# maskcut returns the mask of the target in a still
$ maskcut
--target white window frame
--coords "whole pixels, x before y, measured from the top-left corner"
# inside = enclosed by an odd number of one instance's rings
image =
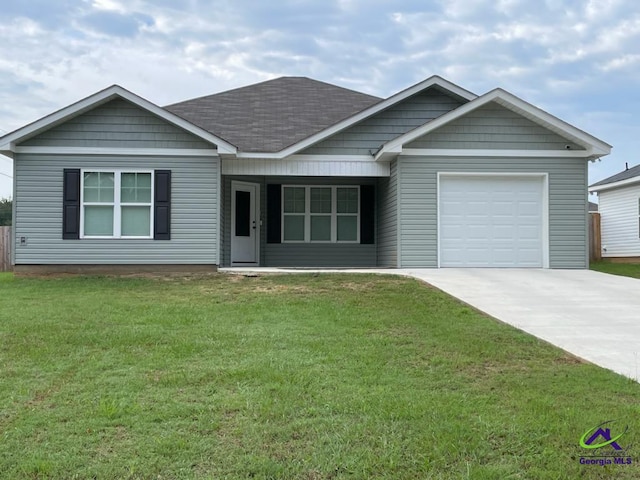
[[[359,244],[360,240],[361,208],[361,194],[359,185],[291,185],[281,185],[281,239],[282,243],[299,243],[328,244],[332,243]],[[358,210],[356,214],[342,213],[337,213],[337,188],[353,188],[357,190],[358,200]],[[285,213],[284,192],[286,188],[305,188],[305,213]],[[332,209],[331,213],[311,213],[311,188],[331,188],[331,201]],[[311,240],[311,216],[331,216],[331,240]],[[285,240],[284,227],[284,220],[286,215],[296,216],[300,216],[304,215],[304,240]],[[337,220],[338,216],[353,216],[357,217],[356,233],[356,240],[343,241],[337,241]]]
[[[153,239],[154,213],[154,204],[155,180],[154,170],[144,169],[109,169],[88,168],[80,170],[80,239]],[[84,181],[85,173],[113,173],[114,177],[114,201],[109,203],[91,202],[84,202]],[[127,174],[131,173],[140,174],[150,174],[151,180],[151,195],[150,202],[146,203],[121,203],[121,174]],[[113,236],[104,236],[84,235],[85,206],[112,206],[114,210],[113,219]],[[150,210],[149,236],[123,236],[121,233],[121,222],[122,220],[121,209],[128,206],[148,206]]]

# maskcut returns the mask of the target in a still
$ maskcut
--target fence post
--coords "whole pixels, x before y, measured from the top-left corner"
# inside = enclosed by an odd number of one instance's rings
[[[12,270],[11,257],[11,227],[5,227],[0,227],[0,271],[8,271]]]
[[[600,213],[592,212],[589,215],[589,255],[590,261],[599,261],[602,259],[601,240],[601,220]]]

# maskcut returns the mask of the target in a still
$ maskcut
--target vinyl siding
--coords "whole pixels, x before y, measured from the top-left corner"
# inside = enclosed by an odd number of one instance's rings
[[[382,178],[378,180],[377,195],[377,210],[378,214],[377,231],[377,245],[378,243],[377,258],[378,266],[383,267],[397,267],[397,162],[395,159],[390,166],[390,178]]]
[[[515,158],[475,158],[471,157],[447,158],[412,156],[401,156],[398,161],[398,182],[401,186],[399,194],[401,267],[437,267],[437,172],[444,172],[549,173],[549,260],[551,268],[586,268],[588,243],[587,232],[587,167],[585,159],[571,158],[539,158],[533,159]]]
[[[214,146],[150,113],[122,99],[116,99],[108,102],[46,131],[20,144],[22,146],[88,147],[97,148],[165,148],[210,149]]]
[[[406,145],[405,148],[454,149],[490,149],[565,150],[568,144],[573,150],[584,150],[584,148],[552,132],[524,117],[496,103],[492,102],[461,117]]]
[[[603,249],[603,257],[617,257],[640,256],[640,214],[639,210],[640,194],[640,183],[622,188],[599,192],[599,212],[601,216],[601,244],[604,250],[606,246],[606,253]]]
[[[324,140],[300,153],[305,154],[368,154],[379,149],[382,144],[462,105],[461,101],[432,88],[411,97],[390,108],[343,131]]]
[[[18,154],[15,159],[17,189],[16,202],[16,264],[218,264],[218,198],[217,179],[219,164],[219,158],[195,157],[145,157],[36,155]],[[147,239],[96,239],[62,240],[62,214],[63,168],[104,169],[112,168],[169,169],[172,173],[171,239],[166,241]],[[26,237],[26,246],[19,245],[20,237]]]
[[[268,184],[292,185],[356,185],[375,184],[377,179],[310,177],[283,177],[223,176],[222,182],[223,188],[223,199],[222,212],[223,224],[222,247],[222,266],[229,266],[231,262],[231,184],[233,180],[256,183],[260,184],[260,211],[262,224],[260,235],[260,265],[276,267],[371,267],[376,266],[376,244],[334,244],[292,243],[270,244],[266,243],[266,232],[267,228],[266,219],[267,208],[266,201],[266,189]]]

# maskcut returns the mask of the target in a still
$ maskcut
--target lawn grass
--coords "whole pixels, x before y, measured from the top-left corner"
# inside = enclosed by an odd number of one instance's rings
[[[418,281],[389,276],[357,275],[297,275],[250,278],[222,275],[168,279],[75,277],[42,279],[17,279],[5,274],[0,282],[0,478],[259,479],[554,479],[639,478],[640,447],[632,451],[633,465],[581,466],[579,458],[589,452],[578,447],[579,438],[586,430],[610,419],[613,434],[629,425],[629,430],[618,442],[624,447],[639,443],[640,384],[571,357],[557,349],[483,315]]]
[[[615,275],[632,277],[633,278],[640,278],[640,264],[622,263],[613,263],[608,261],[590,262],[590,269],[601,272]]]

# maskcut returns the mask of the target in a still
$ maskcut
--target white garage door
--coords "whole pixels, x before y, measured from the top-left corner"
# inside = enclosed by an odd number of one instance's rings
[[[441,175],[439,186],[439,221],[440,267],[543,267],[543,176],[451,176]]]

